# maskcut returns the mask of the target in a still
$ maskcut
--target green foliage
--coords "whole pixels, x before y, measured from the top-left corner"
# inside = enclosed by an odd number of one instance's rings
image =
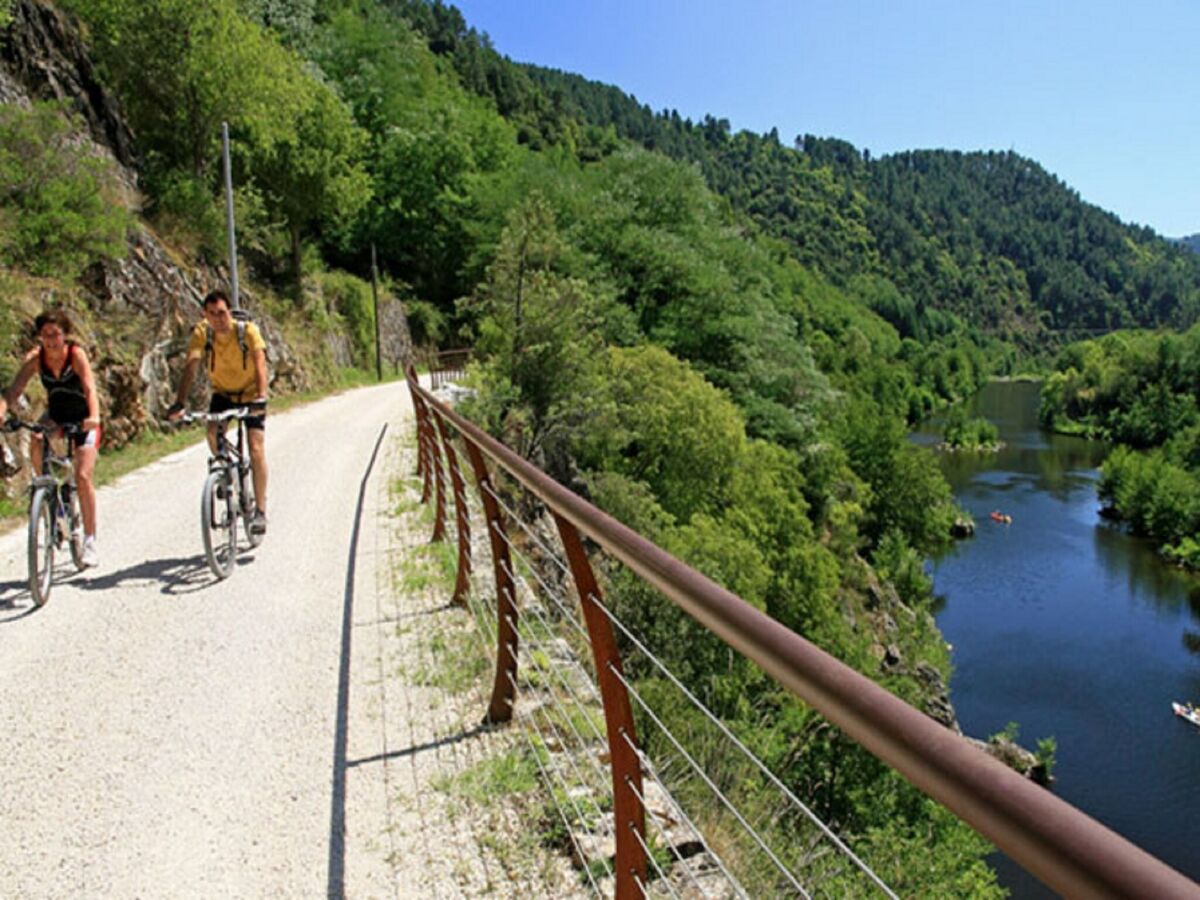
[[[19,366],[20,352],[23,348],[20,342],[23,335],[28,333],[25,329],[18,313],[18,301],[21,285],[17,278],[10,273],[0,269],[0,386],[10,384]]]
[[[731,135],[727,121],[652,114],[618,91],[508,62],[452,8],[434,0],[364,4],[347,0],[140,0],[68,0],[90,23],[103,69],[130,110],[149,165],[145,178],[160,218],[184,222],[211,255],[223,254],[223,215],[215,196],[218,123],[233,126],[239,238],[256,271],[278,274],[283,254],[319,270],[316,254],[361,272],[373,241],[384,268],[411,287],[410,320],[417,343],[468,340],[477,352],[470,376],[479,393],[464,410],[560,480],[586,489],[597,503],[753,604],[916,703],[923,690],[907,675],[880,676],[862,611],[865,590],[889,578],[911,609],[894,634],[907,659],[946,672],[946,655],[930,615],[922,556],[945,541],[954,504],[929,454],[907,444],[904,423],[972,393],[1003,353],[972,328],[1018,334],[1039,327],[1032,296],[1045,285],[957,218],[953,240],[937,233],[922,197],[893,188],[922,215],[880,209],[877,167],[847,144],[806,138],[796,149],[782,146],[777,135]],[[907,896],[990,895],[996,888],[981,860],[987,846],[652,589],[617,568],[605,581],[612,605],[802,795],[861,842]],[[369,364],[373,351],[370,291],[358,278],[317,272],[320,292],[301,292],[289,323],[322,377],[336,377],[316,335],[332,325],[349,327],[357,364]],[[769,821],[774,811],[755,777],[701,736],[698,746],[726,785]],[[649,697],[668,690],[634,661],[629,671]],[[663,701],[671,722],[704,729],[687,707]],[[832,866],[821,869],[835,896],[856,891]],[[807,826],[787,818],[779,827],[795,838]],[[713,815],[715,834],[733,833]]]
[[[311,81],[303,81],[297,86],[306,93],[292,131],[281,135],[265,147],[257,148],[252,164],[255,180],[266,188],[267,207],[282,219],[290,232],[294,274],[300,276],[300,240],[304,230],[320,225],[329,238],[336,234],[346,235],[372,196],[369,175],[360,163],[368,135],[355,124],[348,109],[327,85]]]
[[[317,284],[330,309],[338,314],[346,322],[354,351],[355,364],[364,369],[371,369],[375,363],[375,322],[373,297],[370,283],[344,272],[331,272],[314,275]]]
[[[477,350],[487,359],[482,374],[487,390],[484,403],[474,410],[497,433],[503,434],[524,454],[542,460],[552,473],[563,471],[569,444],[603,406],[594,386],[603,358],[599,327],[606,304],[583,281],[563,273],[562,266],[570,251],[558,230],[553,212],[541,197],[533,196],[511,214],[487,278],[464,307],[478,322]]]
[[[1099,493],[1134,532],[1150,537],[1170,560],[1196,569],[1196,540],[1200,530],[1200,413],[1195,386],[1200,385],[1200,325],[1181,335],[1125,331],[1068,346],[1057,359],[1056,370],[1043,386],[1040,415],[1043,423],[1056,428],[1080,430],[1120,442],[1103,466]],[[1141,454],[1136,448],[1153,448]]]
[[[584,129],[611,129],[620,137],[699,167],[709,185],[768,234],[782,239],[794,257],[841,283],[856,276],[882,275],[895,286],[867,301],[906,335],[922,337],[922,326],[940,334],[949,312],[991,333],[1036,349],[1048,326],[1060,329],[1191,323],[1200,315],[1200,260],[1147,230],[1121,224],[1115,217],[1081,201],[1078,195],[1034,163],[1011,152],[912,151],[875,159],[844,141],[803,135],[790,148],[781,144],[778,134],[730,133],[729,121],[708,116],[695,123],[672,110],[654,112],[617,88],[556,71],[527,66],[521,68],[560,105],[559,119],[576,119]]]
[[[238,0],[239,8],[246,17],[277,34],[286,46],[299,49],[308,47],[314,41],[317,31],[316,21],[318,0]]]
[[[1046,779],[1052,777],[1057,760],[1057,740],[1052,736],[1040,738],[1037,742],[1035,754],[1038,765],[1045,774]]]
[[[1015,743],[1019,739],[1020,725],[1015,721],[1009,721],[1001,731],[990,736],[989,740],[1002,740]]]
[[[870,487],[862,533],[873,547],[890,531],[896,530],[908,545],[922,554],[928,554],[948,544],[951,524],[958,514],[949,488],[931,455],[909,443],[902,423],[888,416],[871,401],[861,400],[848,404],[838,425],[838,429],[854,470]]]
[[[147,160],[147,186],[156,193],[160,212],[198,237],[211,250],[219,220],[210,198],[216,193],[221,122],[229,122],[239,192],[257,202],[250,211],[261,213],[247,233],[255,238],[251,251],[278,253],[278,242],[271,232],[285,229],[295,276],[299,274],[304,234],[318,234],[331,244],[345,238],[370,196],[371,184],[360,160],[368,140],[337,95],[270,31],[241,14],[238,0],[197,4],[181,0],[66,0],[89,26],[101,67],[123,102]],[[311,19],[312,9],[274,0],[245,0],[243,6],[259,20],[288,30]]]
[[[581,460],[589,467],[615,472],[648,485],[664,510],[685,523],[696,512],[715,512],[725,504],[736,460],[742,455],[745,442],[743,422],[734,404],[692,370],[659,346],[609,349],[605,397],[611,401],[611,425],[591,432]]]
[[[969,418],[960,407],[948,417],[943,430],[943,440],[948,447],[959,449],[975,449],[994,447],[998,439],[998,428],[984,418]]]
[[[437,306],[428,302],[411,298],[405,301],[405,314],[413,343],[417,346],[438,346],[447,332],[447,317]]]
[[[299,63],[261,28],[239,15],[235,0],[194,3],[189,0],[66,0],[66,4],[90,26],[93,44],[104,72],[121,96],[134,128],[143,144],[152,170],[185,169],[200,177],[217,169],[222,120],[254,146],[268,146],[294,133],[294,123],[304,110]]]
[[[884,534],[872,556],[877,573],[894,584],[901,599],[907,604],[914,607],[927,603],[932,595],[933,580],[925,570],[923,557],[909,546],[900,532],[893,530]]]
[[[453,795],[466,798],[482,804],[488,804],[496,797],[527,793],[536,789],[540,782],[538,765],[531,752],[522,748],[510,751],[500,756],[487,759],[453,777],[440,781],[437,786]]]
[[[1101,498],[1111,503],[1135,533],[1148,536],[1164,547],[1170,557],[1187,564],[1194,558],[1193,547],[1200,532],[1200,473],[1176,463],[1160,450],[1141,453],[1123,445],[1117,447],[1104,463],[1098,490]]]
[[[129,214],[116,200],[115,176],[109,165],[75,137],[82,126],[68,117],[65,108],[53,103],[38,103],[28,111],[14,104],[0,105],[0,263],[41,275],[54,275],[69,281],[87,264],[99,257],[123,257],[126,234],[132,223]]]
[[[951,813],[931,801],[925,801],[923,816],[896,823],[890,827],[880,825],[872,828],[859,849],[873,868],[899,896],[998,900],[1009,895],[997,882],[995,874],[981,858],[992,849],[986,840],[957,822]]]
[[[360,13],[348,10],[334,16],[314,55],[322,70],[332,79],[352,109],[357,123],[372,134],[368,163],[375,200],[358,225],[355,238],[361,248],[374,241],[386,266],[402,273],[418,295],[448,308],[454,299],[470,292],[473,285],[459,278],[471,246],[464,232],[469,189],[479,175],[504,170],[516,149],[513,129],[484,102],[464,92],[439,66],[410,28],[386,7],[379,7]]]

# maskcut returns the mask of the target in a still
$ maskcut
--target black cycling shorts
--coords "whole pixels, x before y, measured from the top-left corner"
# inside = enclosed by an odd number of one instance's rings
[[[98,425],[95,429],[83,431],[77,431],[70,436],[69,441],[72,451],[84,447],[93,447],[97,448],[100,446],[101,430]],[[44,417],[40,421],[43,425],[54,427],[62,424]],[[66,423],[81,426],[81,421]],[[56,436],[61,436],[61,432],[56,432]]]
[[[244,401],[239,401],[225,394],[213,393],[210,404],[209,413],[220,413],[236,407],[249,405]],[[244,419],[247,429],[265,431],[265,413],[264,415],[248,416]]]

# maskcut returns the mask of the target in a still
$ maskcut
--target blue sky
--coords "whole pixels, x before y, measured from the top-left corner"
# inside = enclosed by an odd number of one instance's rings
[[[515,60],[566,70],[622,88],[656,110],[671,108],[696,121],[707,113],[730,120],[733,128],[764,132],[775,126],[785,143],[804,133],[842,138],[877,155],[915,148],[1011,149],[1040,163],[1092,203],[1170,237],[1200,232],[1200,0],[1146,0],[1142,2],[1023,0],[984,3],[977,0],[726,0],[447,0],[460,9],[470,25],[490,35],[497,50]]]

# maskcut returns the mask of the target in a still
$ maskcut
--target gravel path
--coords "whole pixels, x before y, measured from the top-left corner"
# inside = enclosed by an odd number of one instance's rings
[[[270,530],[261,548],[243,553],[231,578],[215,583],[203,562],[197,518],[206,451],[199,445],[159,461],[100,491],[99,567],[57,582],[48,606],[34,611],[25,588],[24,529],[0,537],[0,755],[5,760],[0,806],[0,897],[214,897],[374,897],[572,894],[576,888],[562,862],[528,846],[519,854],[491,848],[504,826],[519,834],[520,807],[471,808],[476,801],[434,789],[512,745],[514,735],[477,728],[482,706],[469,691],[446,692],[428,679],[432,636],[465,628],[465,612],[446,609],[443,590],[397,592],[397,573],[425,542],[419,513],[395,511],[407,488],[395,486],[413,469],[411,410],[402,383],[351,391],[269,419]]]

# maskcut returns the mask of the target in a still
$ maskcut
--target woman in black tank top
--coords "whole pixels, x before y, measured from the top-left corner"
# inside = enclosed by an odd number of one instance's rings
[[[94,471],[100,440],[99,410],[93,375],[86,352],[68,338],[73,330],[69,317],[63,311],[47,311],[38,316],[33,326],[40,345],[26,353],[18,373],[0,401],[0,418],[5,417],[10,406],[15,405],[34,374],[38,374],[47,394],[47,409],[43,420],[57,425],[72,424],[81,426],[86,431],[72,438],[74,468],[85,534],[83,558],[85,565],[95,565],[96,503]],[[35,472],[41,471],[42,441],[35,435],[30,447],[31,462]]]

